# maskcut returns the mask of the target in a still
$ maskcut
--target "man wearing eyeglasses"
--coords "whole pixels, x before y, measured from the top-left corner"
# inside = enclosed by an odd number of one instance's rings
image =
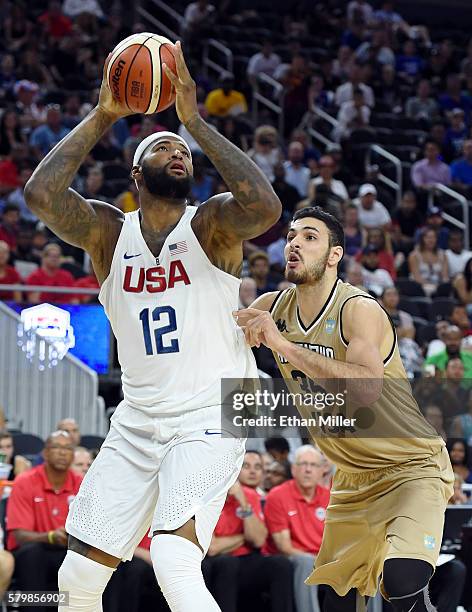
[[[70,469],[74,458],[75,445],[70,435],[65,431],[57,430],[48,437],[43,451],[44,463],[19,475],[16,479],[7,506],[8,549],[13,552],[15,559],[15,574],[18,589],[22,591],[42,591],[57,588],[57,573],[67,551],[67,535],[64,527],[70,504],[77,493],[83,477]]]
[[[297,612],[319,612],[319,607],[316,588],[307,589],[304,583],[313,566],[316,555],[320,549],[323,535],[325,514],[329,501],[329,490],[321,486],[325,464],[323,455],[311,445],[303,445],[296,450],[294,463],[291,468],[293,479],[271,489],[266,499],[264,511],[266,522],[270,535],[266,550],[270,554],[283,554],[289,557],[294,566],[294,589]]]

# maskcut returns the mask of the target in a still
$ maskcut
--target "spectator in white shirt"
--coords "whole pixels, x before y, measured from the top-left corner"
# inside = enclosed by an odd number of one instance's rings
[[[348,4],[347,11],[347,17],[349,22],[357,21],[361,21],[365,24],[371,23],[373,19],[373,8],[364,0],[353,0]]]
[[[371,108],[373,108],[375,104],[374,94],[372,88],[364,83],[365,68],[357,62],[353,62],[350,72],[350,80],[337,88],[335,95],[335,104],[339,107],[341,107],[343,103],[352,101],[354,96],[354,91],[356,88],[361,89],[364,95],[365,104]]]
[[[431,85],[429,79],[421,79],[418,84],[416,92],[416,96],[408,98],[406,103],[405,110],[407,117],[417,120],[423,119],[429,121],[438,115],[438,104],[431,96]]]
[[[353,51],[348,45],[343,45],[339,47],[337,55],[332,64],[332,76],[336,77],[342,81],[347,80],[351,71],[352,65],[354,61],[354,55]]]
[[[215,7],[206,0],[198,0],[189,4],[186,9],[184,14],[183,31],[188,35],[194,36],[203,28],[207,29],[207,27],[211,25],[215,17]]]
[[[285,174],[285,181],[297,189],[301,199],[307,197],[308,191],[308,186],[310,178],[310,170],[303,164],[304,152],[304,146],[299,142],[293,141],[289,144],[288,151],[288,160],[284,162]]]
[[[354,91],[354,96],[352,101],[345,102],[342,104],[337,117],[339,124],[333,131],[333,135],[336,141],[349,138],[353,131],[365,128],[369,126],[371,110],[365,103],[364,95],[362,89],[356,88]]]
[[[336,165],[334,159],[329,155],[323,155],[318,162],[319,172],[319,176],[311,180],[309,186],[309,196],[310,200],[315,200],[316,194],[316,187],[321,184],[325,184],[328,188],[330,192],[336,195],[343,200],[343,204],[349,199],[349,195],[343,182],[339,180],[334,179],[333,175],[336,169]]]
[[[446,346],[445,342],[447,334],[450,324],[447,320],[439,320],[435,323],[436,333],[437,337],[430,342],[427,349],[426,358],[436,355],[446,350]]]
[[[355,55],[361,62],[374,61],[378,64],[383,65],[395,65],[395,55],[389,43],[388,34],[387,30],[381,26],[377,26],[373,31],[371,41],[367,41],[361,44],[355,51]]]
[[[380,228],[388,230],[391,223],[391,218],[389,212],[383,204],[377,200],[377,191],[374,185],[367,183],[359,187],[359,197],[352,202],[358,207],[359,213],[359,221],[362,228]]]
[[[267,39],[263,43],[261,51],[253,55],[249,60],[247,70],[247,74],[250,81],[254,81],[258,74],[263,73],[273,78],[276,70],[281,63],[281,59],[273,50],[272,42]]]
[[[83,13],[87,13],[95,16],[100,19],[104,17],[104,14],[99,4],[98,0],[65,0],[62,7],[62,12],[69,17],[74,18]]]
[[[463,273],[466,264],[469,259],[472,258],[472,251],[464,249],[463,231],[459,230],[450,230],[448,240],[448,248],[445,252],[448,263],[449,274],[451,279],[457,275]]]
[[[274,167],[283,160],[283,154],[277,142],[277,131],[273,126],[267,125],[262,125],[255,130],[254,137],[254,147],[248,151],[248,155],[258,166],[266,176],[271,183],[274,179]]]
[[[379,268],[378,248],[372,245],[367,245],[362,252],[362,260],[361,258],[362,267],[363,283],[367,290],[371,291],[380,297],[386,288],[394,286],[393,281],[388,271],[383,269]]]

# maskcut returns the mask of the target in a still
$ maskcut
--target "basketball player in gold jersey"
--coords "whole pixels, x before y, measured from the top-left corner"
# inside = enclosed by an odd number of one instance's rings
[[[296,286],[285,290],[262,295],[248,308],[235,313],[239,325],[244,329],[247,341],[253,346],[265,345],[271,349],[281,372],[291,391],[295,381],[303,388],[312,381],[332,379],[371,379],[373,389],[380,387],[373,382],[382,380],[383,389],[371,406],[376,423],[375,436],[318,437],[315,431],[309,431],[325,454],[337,467],[328,508],[322,546],[307,584],[329,584],[324,606],[325,612],[354,612],[364,609],[366,596],[374,596],[379,577],[382,573],[381,591],[397,612],[423,612],[435,610],[428,597],[428,583],[435,567],[441,544],[445,508],[452,493],[453,473],[444,444],[422,416],[412,395],[400,357],[394,327],[388,316],[372,296],[338,279],[337,268],[343,256],[344,232],[338,220],[318,207],[302,209],[295,214],[288,233],[285,250],[287,279]]]

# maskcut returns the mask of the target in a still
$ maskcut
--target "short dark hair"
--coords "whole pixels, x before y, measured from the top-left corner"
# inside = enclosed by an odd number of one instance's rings
[[[20,209],[16,204],[8,203],[10,204],[6,204],[3,209],[3,214],[5,214],[12,211],[20,213]]]
[[[450,453],[453,447],[456,443],[459,443],[463,445],[464,449],[464,460],[462,465],[468,466],[469,462],[469,453],[468,446],[466,440],[465,440],[461,438],[448,438],[446,445],[446,447],[450,456]]]
[[[281,452],[289,452],[290,449],[288,441],[284,437],[280,436],[276,436],[268,438],[264,441],[264,445],[267,452],[270,452],[270,450],[273,450]]]
[[[245,455],[246,454],[250,453],[258,455],[259,458],[262,459],[262,455],[261,454],[258,450],[252,449],[246,449],[245,451]]]
[[[295,221],[299,219],[311,217],[322,221],[327,227],[329,235],[329,247],[340,246],[345,250],[345,239],[343,227],[337,218],[324,210],[318,206],[312,206],[301,209],[294,214],[292,221]]]
[[[426,139],[424,143],[424,147],[425,149],[427,145],[431,145],[435,146],[441,153],[442,148],[440,144],[434,140],[430,139]]]
[[[460,363],[463,363],[461,358],[458,354],[457,356],[454,356],[448,357],[446,365],[446,369],[450,362],[458,360],[462,362]]]

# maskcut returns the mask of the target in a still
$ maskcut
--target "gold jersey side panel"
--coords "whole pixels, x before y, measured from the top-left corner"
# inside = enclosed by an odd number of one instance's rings
[[[393,326],[389,318],[385,313],[385,333],[380,352],[384,361],[384,377],[381,397],[369,407],[373,412],[375,423],[373,427],[367,428],[362,436],[347,434],[343,437],[332,435],[320,435],[319,429],[309,428],[310,434],[327,457],[341,469],[347,472],[361,472],[379,469],[405,463],[420,463],[425,459],[441,451],[445,444],[423,417],[413,396],[400,356]],[[299,317],[295,287],[278,293],[270,312],[284,338],[328,358],[346,362],[347,342],[343,336],[342,323],[343,306],[349,301],[361,297],[373,299],[370,295],[349,284],[337,279],[327,300],[317,317],[307,328]],[[274,358],[291,393],[307,392],[309,385],[306,376],[274,351]],[[365,333],[369,334],[369,322],[365,321]]]

